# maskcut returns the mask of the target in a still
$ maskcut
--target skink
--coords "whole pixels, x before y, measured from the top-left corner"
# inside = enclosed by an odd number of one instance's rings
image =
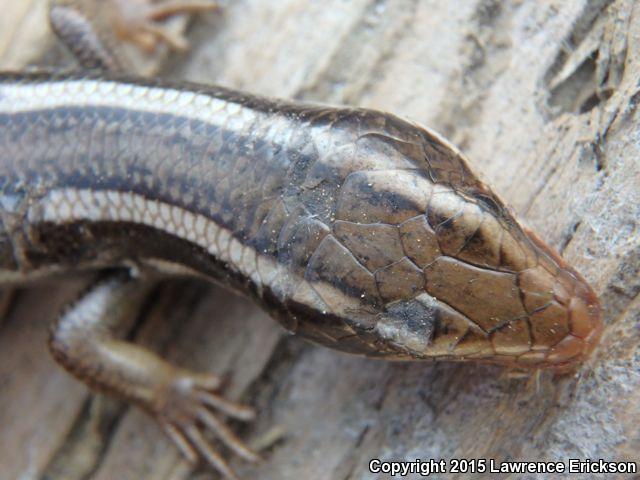
[[[291,332],[333,349],[387,359],[475,360],[519,367],[567,370],[579,364],[596,345],[602,326],[597,297],[582,277],[533,234],[523,229],[498,197],[472,173],[463,155],[435,132],[392,115],[367,109],[327,107],[263,98],[218,87],[132,78],[104,71],[98,74],[0,73],[0,281],[5,284],[21,283],[41,276],[91,269],[109,272],[53,324],[50,346],[56,360],[95,389],[121,396],[151,412],[189,459],[203,458],[230,479],[236,476],[202,436],[202,428],[213,430],[234,451],[250,461],[257,458],[211,411],[247,420],[254,416],[250,408],[227,401],[216,392],[220,382],[214,375],[194,373],[171,365],[144,349],[114,337],[119,322],[112,314],[136,285],[132,270],[196,276],[235,290],[254,300]],[[78,31],[91,32],[90,22],[68,2],[54,2],[54,25],[68,43]],[[91,48],[91,61],[102,67],[109,64],[99,48]]]

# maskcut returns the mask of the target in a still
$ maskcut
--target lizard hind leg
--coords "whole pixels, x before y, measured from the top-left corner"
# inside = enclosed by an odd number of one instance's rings
[[[215,374],[194,372],[171,364],[145,348],[119,338],[123,326],[125,314],[145,296],[146,290],[140,282],[122,274],[115,274],[100,281],[92,287],[63,314],[52,326],[49,345],[54,358],[71,373],[95,390],[121,398],[140,407],[156,419],[163,429],[188,460],[203,459],[228,479],[237,478],[225,460],[211,446],[205,436],[205,431],[212,433],[234,452],[248,461],[259,461],[258,455],[245,446],[239,438],[218,418],[218,414],[246,421],[256,417],[251,408],[225,399],[217,393],[223,381]]]

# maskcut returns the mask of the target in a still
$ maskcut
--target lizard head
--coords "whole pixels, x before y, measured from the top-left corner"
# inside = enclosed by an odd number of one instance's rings
[[[475,360],[518,367],[568,369],[580,363],[595,346],[603,326],[597,296],[583,278],[534,234],[523,229],[503,202],[471,172],[464,157],[436,133],[386,115],[383,120],[369,122],[364,135],[362,127],[349,157],[336,160],[337,168],[348,169],[338,190],[332,220],[313,230],[313,248],[305,264],[304,281],[297,286],[288,308],[296,312],[296,326],[291,329],[327,346],[370,356],[403,359]]]

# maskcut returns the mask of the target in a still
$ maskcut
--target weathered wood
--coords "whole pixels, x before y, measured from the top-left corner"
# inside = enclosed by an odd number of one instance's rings
[[[311,478],[316,479],[387,478],[368,473],[368,461],[373,458],[392,460],[480,458],[565,461],[574,458],[640,461],[640,232],[640,111],[640,5],[632,0],[518,0],[418,1],[330,0],[325,2],[240,0],[228,3],[222,15],[200,17],[192,32],[194,47],[187,56],[172,60],[165,75],[227,85],[265,94],[386,109],[436,128],[462,147],[479,173],[512,205],[517,214],[579,269],[601,295],[607,325],[600,348],[577,375],[559,378],[544,373],[537,381],[511,378],[495,367],[457,364],[393,364],[342,355],[287,336],[261,312],[223,291],[189,283],[157,290],[142,313],[139,336],[183,365],[233,375],[232,394],[256,405],[262,413],[256,424],[238,429],[249,442],[260,443],[278,427],[284,436],[265,452],[266,462],[258,467],[232,462],[245,479]],[[193,474],[158,430],[142,413],[113,403],[91,404],[87,390],[54,366],[45,346],[47,322],[79,286],[38,289],[23,294],[0,329],[0,478],[193,478]],[[33,18],[44,18],[42,0],[19,2],[0,0],[0,66],[17,68],[40,59],[52,39]]]

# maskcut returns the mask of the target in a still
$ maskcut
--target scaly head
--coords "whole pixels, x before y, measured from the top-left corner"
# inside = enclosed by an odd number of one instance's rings
[[[284,245],[314,245],[305,258],[304,282],[299,283],[286,305],[295,322],[286,326],[298,333],[333,348],[385,358],[416,359],[475,360],[517,367],[569,369],[584,359],[597,343],[602,327],[597,296],[581,276],[533,234],[525,231],[495,194],[472,174],[461,154],[437,134],[390,116],[359,110],[350,116],[354,145],[337,158],[325,160],[324,171],[338,170],[343,180],[335,190],[319,183],[334,202],[330,222],[308,219],[305,227],[285,239]],[[335,132],[341,122],[333,120],[332,127]]]

